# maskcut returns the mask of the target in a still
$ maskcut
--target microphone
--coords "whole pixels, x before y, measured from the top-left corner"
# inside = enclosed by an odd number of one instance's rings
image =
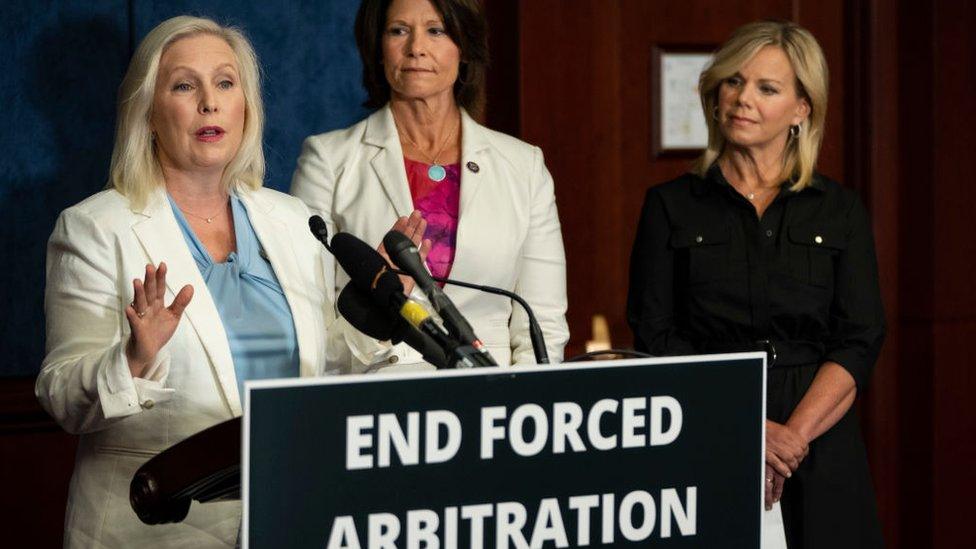
[[[378,340],[389,340],[394,343],[395,322],[397,319],[375,304],[372,299],[350,283],[339,294],[336,300],[336,305],[339,312],[346,319],[357,329],[368,336]]]
[[[480,352],[468,345],[460,344],[434,322],[425,308],[415,301],[407,299],[399,310],[400,315],[413,327],[421,333],[429,337],[445,349],[452,349],[456,359],[455,367],[464,367],[469,368],[477,366],[486,366],[480,362]]]
[[[413,242],[405,235],[399,231],[391,230],[385,235],[383,242],[387,252],[395,264],[413,278],[425,293],[447,327],[451,335],[479,351],[485,365],[496,366],[498,365],[488,352],[483,343],[478,339],[470,325],[443,291],[435,282],[425,267]]]
[[[447,362],[457,367],[468,367],[487,365],[480,357],[481,353],[471,346],[457,341],[426,314],[421,315],[417,313],[417,309],[423,310],[422,306],[409,300],[403,293],[403,287],[398,276],[391,271],[382,256],[367,244],[351,234],[340,232],[333,237],[331,243],[331,251],[350,278],[352,286],[370,297],[375,304],[398,315],[408,321],[412,326],[442,347],[445,354],[451,357]],[[418,349],[423,355],[424,349]]]
[[[402,301],[407,299],[403,292],[403,287],[398,276],[391,271],[382,256],[367,244],[349,233],[340,232],[333,236],[331,243],[333,255],[350,278],[351,283],[366,295],[370,296],[375,303],[382,307],[397,309],[402,305]]]
[[[474,284],[453,279],[430,276],[434,281],[459,286],[506,297],[515,301],[525,310],[528,318],[530,339],[537,364],[546,364],[550,362],[542,331],[532,309],[522,297],[515,293],[499,288]],[[320,216],[314,215],[309,218],[310,229],[314,236],[332,253],[332,249],[327,241],[328,231],[326,223]],[[411,274],[392,269],[392,273],[409,275]],[[366,334],[381,340],[388,339],[373,336],[366,331],[361,329]],[[421,266],[422,272],[427,273],[426,269]],[[343,298],[341,292],[339,298]],[[418,348],[411,344],[411,347]],[[344,313],[344,317],[348,318]]]
[[[310,229],[314,237],[321,242],[330,253],[334,253],[328,241],[328,228],[326,223],[319,215],[312,215],[308,221]]]
[[[404,319],[390,314],[388,310],[378,306],[365,294],[351,283],[341,291],[337,299],[337,307],[341,315],[355,328],[366,335],[378,340],[389,340],[395,344],[402,341],[420,352],[425,360],[439,369],[448,368],[447,358],[441,345],[425,334],[419,331]]]

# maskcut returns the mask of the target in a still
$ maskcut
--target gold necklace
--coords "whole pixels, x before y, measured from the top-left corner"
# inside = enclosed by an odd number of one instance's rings
[[[442,144],[440,148],[434,156],[430,158],[430,166],[427,171],[428,177],[435,182],[441,182],[446,176],[446,169],[436,161],[454,135],[457,129],[461,125],[459,120]],[[398,135],[404,138],[419,152],[423,154],[423,151],[419,145],[408,136],[405,132],[401,131],[394,115],[394,120],[397,127]]]
[[[749,200],[755,200],[757,196],[763,195],[768,191],[779,187],[761,187],[755,192],[744,193]]]
[[[205,221],[209,224],[226,212],[227,208],[226,207],[217,213],[212,216],[207,217],[196,214],[188,211],[180,207],[180,211],[186,214],[197,218]]]
[[[779,189],[779,185],[768,187],[764,187],[760,186],[751,192],[740,190],[740,186],[744,184],[729,181],[733,188],[741,195],[745,197],[750,201],[755,200],[770,191]]]
[[[723,176],[730,185],[741,195],[751,201],[756,200],[756,198],[765,195],[768,191],[780,189],[780,185],[776,185],[769,187],[758,186],[757,189],[751,192],[740,190],[740,188],[743,184],[740,182],[733,181],[734,178],[725,177],[724,169],[723,172]]]

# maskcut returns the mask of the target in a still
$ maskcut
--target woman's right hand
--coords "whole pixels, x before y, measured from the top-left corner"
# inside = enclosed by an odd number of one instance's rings
[[[785,481],[785,477],[776,472],[767,462],[765,469],[765,485],[764,504],[767,511],[772,509],[772,505],[781,500]]]
[[[169,307],[164,305],[166,287],[165,280],[167,268],[162,261],[157,269],[151,264],[146,265],[145,280],[133,279],[134,299],[124,310],[131,329],[131,335],[125,349],[126,356],[132,377],[142,377],[146,371],[154,362],[159,351],[170,339],[175,332],[184,310],[193,297],[193,286],[185,285],[179,292]]]
[[[412,240],[414,245],[418,250],[421,262],[425,262],[432,245],[431,240],[423,238],[426,230],[427,224],[420,211],[414,210],[409,217],[399,217],[391,229],[402,233]],[[400,275],[400,280],[404,287],[404,294],[409,296],[415,284],[414,278],[404,275]],[[391,265],[395,265],[390,259],[382,241],[376,251]]]
[[[766,462],[778,473],[787,478],[791,477],[793,472],[798,468],[800,463],[806,456],[809,450],[809,445],[803,438],[787,426],[770,420],[766,420]]]

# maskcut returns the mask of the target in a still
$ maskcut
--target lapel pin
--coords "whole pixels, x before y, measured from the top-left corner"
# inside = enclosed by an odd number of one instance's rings
[[[466,163],[466,168],[473,173],[477,173],[481,170],[478,164],[472,161],[470,161]]]

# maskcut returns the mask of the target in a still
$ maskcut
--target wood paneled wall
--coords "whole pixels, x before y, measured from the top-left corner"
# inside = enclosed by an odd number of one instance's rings
[[[976,386],[976,364],[971,347],[976,339],[976,286],[971,282],[976,246],[972,207],[976,198],[972,177],[972,130],[976,115],[976,38],[971,30],[976,26],[976,2],[942,1],[919,3],[904,0],[898,4],[901,26],[898,112],[901,124],[897,164],[902,170],[897,187],[899,198],[898,323],[902,331],[898,359],[901,443],[908,456],[903,460],[900,479],[903,483],[900,520],[907,525],[924,517],[920,534],[905,529],[905,537],[913,546],[954,547],[971,538],[971,495],[976,489],[976,415],[973,403]]]

